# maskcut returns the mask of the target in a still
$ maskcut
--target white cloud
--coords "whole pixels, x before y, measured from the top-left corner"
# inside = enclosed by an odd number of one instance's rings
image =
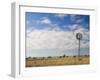
[[[89,32],[87,32],[83,29],[85,28],[80,27],[80,28],[75,31],[76,32],[70,31],[65,32],[63,31],[58,32],[60,31],[52,31],[40,30],[42,31],[35,30],[28,35],[30,37],[27,37],[27,48],[34,49],[39,49],[52,48],[67,49],[73,49],[78,47],[78,40],[76,38],[76,34],[77,32],[81,32],[83,34],[83,38],[87,39],[85,38],[89,39]],[[89,46],[89,42],[87,41],[85,44],[84,41],[85,40],[81,41],[81,48],[84,48]]]
[[[33,22],[33,24],[44,24],[42,25],[44,27],[43,30],[46,30],[46,31],[61,31],[61,28],[58,26],[58,24],[55,23],[52,23],[52,21],[48,17],[44,17],[38,20],[33,20],[32,22]],[[28,24],[28,29],[27,29],[27,33],[29,34],[31,32],[37,29],[34,28],[34,26],[31,26],[30,28]],[[45,26],[47,26],[45,27]],[[40,31],[42,30],[42,29]],[[29,23],[29,22],[28,22]],[[44,25],[44,26],[43,25]]]
[[[43,17],[40,21],[40,23],[45,24],[52,24],[52,23],[50,19],[46,17]]]
[[[30,33],[32,31],[28,29],[27,32],[28,33]]]
[[[71,15],[70,16],[70,20],[73,22],[77,23],[77,24],[82,22],[83,20],[83,18],[77,18],[77,15],[73,15],[75,14]]]
[[[76,23],[80,23],[84,20],[82,19],[78,19],[77,18]]]
[[[27,25],[31,24],[30,23],[29,20],[26,21]]]
[[[80,26],[76,24],[73,25],[69,25],[67,26],[70,30],[74,30],[78,28]]]
[[[61,31],[61,28],[56,24],[50,24],[44,29],[46,30],[57,31]]]
[[[47,17],[43,17],[40,19],[36,20],[32,20],[33,24],[52,24],[52,21]]]
[[[45,24],[43,25],[47,27],[44,28],[44,30],[51,31],[51,30],[54,31],[61,31],[60,26],[59,28],[58,24],[52,23],[52,21],[46,17],[43,17],[42,19],[38,21],[40,24]]]
[[[76,29],[74,30],[74,34],[78,33],[82,33],[80,34],[85,35],[87,33],[87,29],[83,28],[80,24],[80,26],[77,25]]]
[[[61,18],[62,19],[66,16],[68,15],[66,14],[57,14],[54,16]]]

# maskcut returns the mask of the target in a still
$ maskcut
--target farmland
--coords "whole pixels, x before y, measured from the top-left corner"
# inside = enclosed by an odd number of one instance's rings
[[[53,66],[66,65],[78,65],[89,64],[90,62],[90,60],[89,55],[85,55],[81,56],[80,57],[78,56],[60,56],[50,57],[52,56],[46,57],[30,57],[26,58],[26,67],[35,67],[48,66]]]

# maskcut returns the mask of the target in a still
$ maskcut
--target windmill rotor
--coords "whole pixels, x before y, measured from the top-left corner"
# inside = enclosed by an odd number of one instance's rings
[[[82,34],[80,33],[76,33],[76,39],[81,40],[82,38]]]

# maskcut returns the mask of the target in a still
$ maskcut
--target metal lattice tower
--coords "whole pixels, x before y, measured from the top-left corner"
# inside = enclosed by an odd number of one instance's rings
[[[80,41],[82,38],[82,34],[80,33],[76,33],[76,38],[78,41],[79,42],[78,47],[78,54],[79,60],[81,60],[80,57]]]

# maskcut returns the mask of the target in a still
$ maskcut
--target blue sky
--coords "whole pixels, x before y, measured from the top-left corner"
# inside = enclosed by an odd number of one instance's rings
[[[89,19],[89,15],[84,15],[70,14],[61,14],[47,13],[40,13],[26,12],[26,23],[27,29],[28,31],[32,31],[34,29],[38,30],[42,30],[46,28],[47,28],[48,24],[50,26],[55,26],[53,27],[57,26],[60,30],[65,31],[67,31],[74,30],[72,26],[71,28],[72,25],[78,24],[76,25],[81,25],[84,29],[89,30],[89,21],[90,23]],[[53,29],[48,29],[50,30],[54,29],[52,28]],[[75,30],[77,28],[76,26]]]
[[[81,55],[87,54],[88,56],[89,52],[89,39],[90,19],[89,15],[66,14],[47,13],[38,13],[30,12],[26,12],[26,16],[25,14],[26,20],[26,34],[27,32],[26,41],[26,51],[27,57],[32,56],[38,57],[49,56],[56,56],[65,54],[68,55],[77,55],[78,53],[78,42],[76,38],[75,37],[76,33],[79,32],[83,34],[83,37],[81,41],[81,47],[80,49]]]

